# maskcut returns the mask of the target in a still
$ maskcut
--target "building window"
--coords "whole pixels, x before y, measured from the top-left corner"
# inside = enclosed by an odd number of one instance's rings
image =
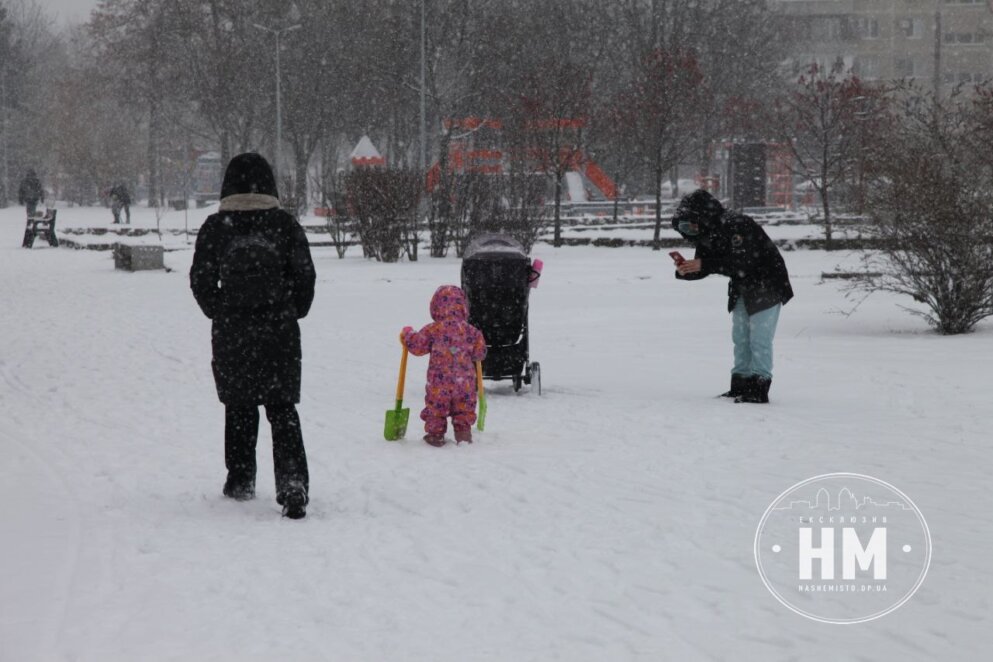
[[[924,19],[920,18],[910,18],[906,19],[901,19],[897,21],[897,29],[898,33],[909,39],[921,39],[924,35]]]
[[[895,60],[894,67],[895,76],[899,78],[914,78],[917,74],[914,60],[909,58],[899,58]]]
[[[842,40],[843,34],[842,18],[838,17],[824,17],[813,21],[811,25],[811,36],[812,40],[820,42],[834,42]]]
[[[878,57],[872,56],[859,56],[855,63],[854,71],[858,76],[864,80],[877,80],[880,76],[880,61]]]
[[[953,33],[949,32],[944,34],[943,39],[944,43],[952,44],[973,45],[978,45],[984,43],[988,37],[987,33],[981,32],[971,33],[973,32]]]
[[[877,19],[864,17],[860,17],[856,19],[856,26],[859,36],[863,39],[875,39],[879,38],[879,23]]]
[[[943,83],[947,85],[966,84],[979,84],[984,82],[983,74],[974,72],[945,72],[942,76]]]

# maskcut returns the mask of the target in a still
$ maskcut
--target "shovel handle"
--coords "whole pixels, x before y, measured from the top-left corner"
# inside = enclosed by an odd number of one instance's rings
[[[401,409],[404,391],[406,370],[408,355],[408,349],[405,344],[403,348],[398,381],[396,397],[397,405],[397,410]]]
[[[482,361],[476,361],[475,365],[476,367],[477,389],[477,393],[478,397],[485,399],[484,387],[483,386],[482,365]]]

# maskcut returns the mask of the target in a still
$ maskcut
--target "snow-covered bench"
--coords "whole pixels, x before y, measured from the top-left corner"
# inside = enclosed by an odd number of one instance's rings
[[[47,209],[44,214],[31,216],[27,216],[24,238],[22,243],[22,247],[31,249],[36,237],[40,237],[47,240],[52,247],[58,247],[59,243],[55,229],[57,212],[53,209]]]

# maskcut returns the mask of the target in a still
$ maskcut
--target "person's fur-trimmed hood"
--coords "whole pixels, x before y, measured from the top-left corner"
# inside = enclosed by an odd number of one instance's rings
[[[239,211],[256,211],[272,209],[279,207],[279,199],[273,196],[253,193],[242,193],[228,196],[221,199],[220,204],[219,211],[226,211],[230,212]]]

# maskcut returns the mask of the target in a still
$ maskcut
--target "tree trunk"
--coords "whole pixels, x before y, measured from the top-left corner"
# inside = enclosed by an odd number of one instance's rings
[[[618,223],[619,205],[619,199],[620,195],[619,188],[620,174],[615,172],[615,186],[614,191],[615,193],[613,203],[613,215],[612,219],[614,224]]]
[[[824,216],[823,220],[826,244],[825,246],[826,250],[832,250],[832,228],[830,212],[829,191],[827,184],[827,174],[826,170],[822,170],[821,189],[821,195],[822,207]]]
[[[821,197],[823,217],[823,225],[826,244],[825,245],[826,250],[832,250],[832,226],[830,214],[830,207],[828,195],[826,189],[821,192]]]
[[[658,252],[661,248],[661,239],[660,235],[661,229],[661,200],[662,178],[664,173],[661,160],[661,153],[656,160],[655,175],[655,223],[653,239],[653,250]]]
[[[556,172],[555,179],[554,214],[554,232],[553,245],[559,248],[562,244],[561,229],[561,218],[560,213],[562,189],[562,175]]]
[[[230,133],[226,130],[222,130],[220,137],[220,144],[221,166],[222,170],[225,170],[231,158]]]
[[[154,208],[159,206],[159,198],[160,194],[159,185],[158,143],[159,119],[158,100],[153,93],[149,103],[148,151],[147,155],[148,181],[148,206]]]
[[[294,145],[295,173],[295,191],[294,193],[298,210],[302,210],[301,215],[308,207],[308,200],[307,196],[308,186],[308,170],[310,154],[305,147]]]
[[[438,160],[439,168],[439,178],[434,194],[436,201],[433,214],[434,218],[430,228],[430,257],[442,258],[447,255],[449,241],[453,224],[450,196],[452,188],[448,164],[450,135],[446,132],[442,134]]]

